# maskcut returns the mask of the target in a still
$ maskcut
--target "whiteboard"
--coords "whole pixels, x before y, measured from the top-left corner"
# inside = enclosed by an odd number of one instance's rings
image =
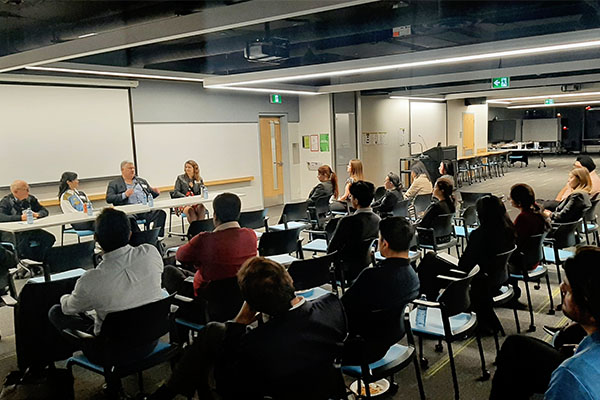
[[[446,145],[446,104],[429,102],[410,101],[410,137],[412,142],[416,142],[422,144],[424,150],[437,146],[437,142],[441,142],[442,147]],[[419,154],[422,147],[417,144],[411,146],[412,154]]]
[[[554,142],[559,141],[559,120],[556,118],[551,118],[547,119],[524,119],[522,127],[522,141]]]
[[[154,186],[173,186],[177,176],[183,173],[184,164],[187,159],[195,160],[199,165],[202,178],[207,181],[253,176],[257,179],[261,176],[260,167],[259,132],[257,123],[207,123],[163,124],[136,124],[134,128],[137,152],[138,170],[139,175],[146,179]]]
[[[0,186],[7,186],[16,179],[22,179],[30,183],[58,182],[63,171],[73,171],[78,173],[80,179],[112,176],[120,174],[119,164],[123,160],[132,158],[131,122],[128,89],[120,89],[20,85],[0,85],[0,181]]]

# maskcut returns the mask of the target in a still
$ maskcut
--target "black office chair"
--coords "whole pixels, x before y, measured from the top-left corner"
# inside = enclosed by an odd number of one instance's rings
[[[337,225],[342,218],[331,218],[326,224],[323,230],[308,230],[309,238],[310,241],[306,244],[302,246],[302,249],[306,251],[311,251],[316,254],[317,253],[327,253],[328,244],[332,237]]]
[[[465,209],[470,206],[475,206],[478,199],[485,196],[491,196],[491,193],[487,192],[469,192],[459,191],[461,198],[461,209]]]
[[[301,291],[300,295],[309,300],[317,298],[329,292],[320,286],[330,284],[332,288],[331,292],[338,296],[337,285],[335,277],[335,268],[333,264],[338,252],[334,252],[329,254],[316,258],[295,261],[289,266],[288,271],[293,280],[296,291]]]
[[[225,322],[229,320],[233,320],[240,310],[243,304],[243,300],[238,283],[237,277],[235,277],[211,281],[203,291],[203,296],[206,300],[207,306],[208,321]]]
[[[302,201],[304,202],[292,203],[287,203],[285,204],[278,224],[282,224],[286,222],[297,221],[307,221],[308,217],[307,211],[308,209],[308,201]]]
[[[555,264],[557,269],[558,285],[562,282],[560,267],[567,258],[574,256],[574,252],[566,249],[574,246],[579,243],[579,237],[577,233],[577,228],[582,224],[582,218],[576,221],[567,223],[552,223],[552,230],[544,240],[544,261]],[[561,308],[561,304],[555,308],[560,311]],[[561,291],[561,303],[562,302],[563,295]]]
[[[410,218],[409,209],[410,203],[411,205],[411,200],[399,200],[394,206],[392,213],[393,216],[398,216],[406,218]]]
[[[414,215],[414,219],[417,219],[421,217],[421,216],[432,202],[432,195],[430,194],[425,194],[421,195],[418,195],[414,198],[413,203]]]
[[[288,230],[264,232],[259,241],[258,247],[259,255],[265,257],[285,254],[289,254],[295,252],[297,258],[302,259],[303,256],[301,244],[301,240],[299,237],[300,229],[286,229]]]
[[[384,196],[386,192],[386,188],[384,186],[380,186],[376,188],[374,195],[374,201],[378,201],[380,199]]]
[[[238,222],[240,227],[244,227],[252,229],[258,229],[263,228],[265,224],[265,220],[268,219],[267,214],[268,209],[266,207],[265,209],[252,211],[241,212]]]
[[[87,270],[94,268],[94,259],[95,241],[88,241],[86,242],[62,246],[58,246],[50,248],[45,255],[44,268],[48,269],[47,273],[58,273],[78,268],[82,268]],[[144,231],[145,233],[150,231]]]
[[[212,218],[208,219],[193,221],[188,228],[187,235],[188,239],[190,239],[202,232],[211,232],[215,229],[214,222]]]
[[[466,208],[460,217],[454,217],[454,231],[457,238],[460,238],[461,246],[464,251],[464,242],[466,241],[468,245],[468,243],[471,232],[477,228],[478,222],[476,207],[472,205]]]
[[[338,253],[337,259],[335,262],[337,276],[341,284],[342,292],[343,294],[346,288],[357,278],[360,272],[371,265],[373,258],[373,245],[375,238],[368,238],[355,245],[343,247]]]
[[[120,382],[121,378],[137,373],[140,390],[143,394],[143,386],[142,371],[172,359],[177,356],[180,350],[179,346],[160,341],[160,338],[168,333],[171,324],[170,315],[170,309],[173,295],[151,303],[131,309],[109,313],[103,322],[100,333],[97,337],[77,331],[67,330],[63,332],[80,341],[83,352],[68,359],[67,368],[72,369],[73,365],[77,365],[90,371],[105,376],[109,398],[119,398]]]
[[[162,255],[162,250],[160,246],[158,238],[160,229],[158,228],[154,228],[149,230],[144,231],[132,232],[129,242],[130,245],[135,247],[144,244],[150,244],[156,247]]]
[[[450,248],[454,246],[456,247],[457,254],[459,254],[459,247],[458,242],[454,234],[454,229],[452,223],[455,214],[443,214],[438,216],[434,219],[432,228],[417,227],[418,239],[418,247],[424,250],[432,250],[436,253],[441,250],[447,250],[450,254]]]
[[[455,394],[455,399],[459,400],[459,388],[452,346],[452,342],[464,339],[475,334],[478,346],[481,362],[482,375],[481,380],[488,380],[491,374],[486,370],[484,353],[477,327],[477,316],[469,311],[471,303],[469,292],[471,280],[479,271],[479,267],[475,266],[467,276],[461,278],[442,276],[437,277],[451,282],[435,301],[413,300],[414,305],[427,307],[426,321],[424,326],[416,325],[417,306],[410,312],[410,322],[413,332],[419,339],[419,352],[421,359],[421,366],[426,368],[429,362],[423,355],[422,337],[438,340],[446,340]]]
[[[517,257],[512,257],[510,263],[516,271],[510,274],[511,279],[515,280],[517,285],[519,280],[524,280],[527,297],[530,319],[530,324],[527,332],[535,332],[534,316],[531,293],[530,294],[529,282],[536,282],[539,289],[541,278],[545,277],[549,297],[550,307],[548,313],[552,315],[555,313],[552,292],[549,280],[548,269],[542,263],[544,257],[543,244],[546,234],[541,234],[521,239]],[[537,267],[531,271],[530,268],[537,265]]]
[[[327,221],[330,216],[329,201],[329,197],[321,197],[316,200],[313,204],[308,206],[308,209],[310,217],[310,222],[312,226],[312,229],[319,230],[323,230]]]
[[[391,388],[390,394],[398,390],[398,386],[394,381],[394,374],[413,363],[421,400],[425,399],[424,391],[419,363],[417,359],[414,340],[411,329],[410,321],[406,312],[407,305],[403,304],[389,309],[375,310],[365,313],[361,326],[365,327],[358,336],[350,337],[346,340],[344,354],[349,354],[352,364],[358,361],[357,365],[349,365],[343,360],[342,373],[352,377],[358,379],[356,392],[363,398],[361,384],[364,383],[366,398],[371,398],[370,384],[386,377],[389,381]],[[399,343],[406,334],[408,345],[403,345]]]

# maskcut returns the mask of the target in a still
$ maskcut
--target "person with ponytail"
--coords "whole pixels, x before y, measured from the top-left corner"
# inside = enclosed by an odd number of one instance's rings
[[[60,180],[59,187],[58,196],[62,212],[66,214],[69,213],[85,212],[91,204],[86,194],[82,191],[78,190],[79,182],[77,173],[68,171],[63,173]],[[78,223],[71,224],[72,228],[78,230],[94,230],[94,221]]]
[[[422,218],[418,225],[420,228],[432,228],[435,220],[438,216],[446,214],[453,214],[455,211],[455,200],[453,194],[453,182],[451,177],[444,177],[446,176],[438,178],[433,189],[433,201],[426,209]],[[423,243],[431,243],[434,238],[424,238],[421,233],[419,240]],[[449,236],[446,238],[440,238],[442,243],[450,241],[451,237]]]
[[[385,194],[378,200],[374,202],[371,206],[374,212],[378,213],[382,218],[391,214],[395,205],[400,201],[404,199],[402,192],[402,186],[400,178],[397,174],[391,172],[386,175],[384,182],[384,186],[386,190]]]
[[[514,221],[514,225],[517,236],[517,247],[520,243],[524,238],[548,232],[551,228],[551,224],[549,220],[542,212],[540,207],[535,201],[535,193],[531,186],[521,183],[512,186],[510,192],[510,197],[511,205],[521,211]]]
[[[321,198],[325,198],[329,199],[331,196],[338,197],[338,188],[337,177],[329,165],[323,165],[318,168],[318,172],[317,177],[320,183],[315,186],[311,191],[308,197],[309,204],[314,204],[317,200]]]

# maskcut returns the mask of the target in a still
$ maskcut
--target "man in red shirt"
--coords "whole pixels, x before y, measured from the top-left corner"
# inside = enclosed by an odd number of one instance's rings
[[[241,208],[241,202],[238,196],[232,193],[223,193],[215,198],[213,202],[213,216],[215,228],[213,232],[202,232],[192,238],[189,242],[178,249],[176,259],[184,265],[192,265],[196,270],[193,282],[193,294],[196,298],[193,314],[185,316],[202,323],[202,317],[197,313],[203,313],[203,303],[210,295],[211,285],[216,288],[224,283],[228,286],[235,286],[232,291],[236,292],[236,275],[242,264],[248,259],[257,255],[257,236],[253,230],[246,228],[241,228],[238,222]],[[186,279],[186,272],[177,267],[167,266],[163,276],[163,284],[170,293],[175,291],[185,296],[192,296],[191,286]],[[231,304],[231,309],[239,310],[239,304]],[[218,301],[228,300],[221,297]],[[218,292],[225,292],[220,287]],[[238,297],[235,292],[231,297]]]

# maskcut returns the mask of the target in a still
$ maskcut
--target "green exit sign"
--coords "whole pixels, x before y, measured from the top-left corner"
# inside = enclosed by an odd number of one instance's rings
[[[492,87],[493,89],[504,88],[509,88],[510,86],[510,78],[508,77],[498,77],[496,78],[492,78]]]
[[[271,94],[270,97],[270,103],[273,104],[281,104],[282,102],[282,96],[279,94]]]
[[[554,99],[545,99],[545,103],[546,105],[550,105],[554,104]]]

